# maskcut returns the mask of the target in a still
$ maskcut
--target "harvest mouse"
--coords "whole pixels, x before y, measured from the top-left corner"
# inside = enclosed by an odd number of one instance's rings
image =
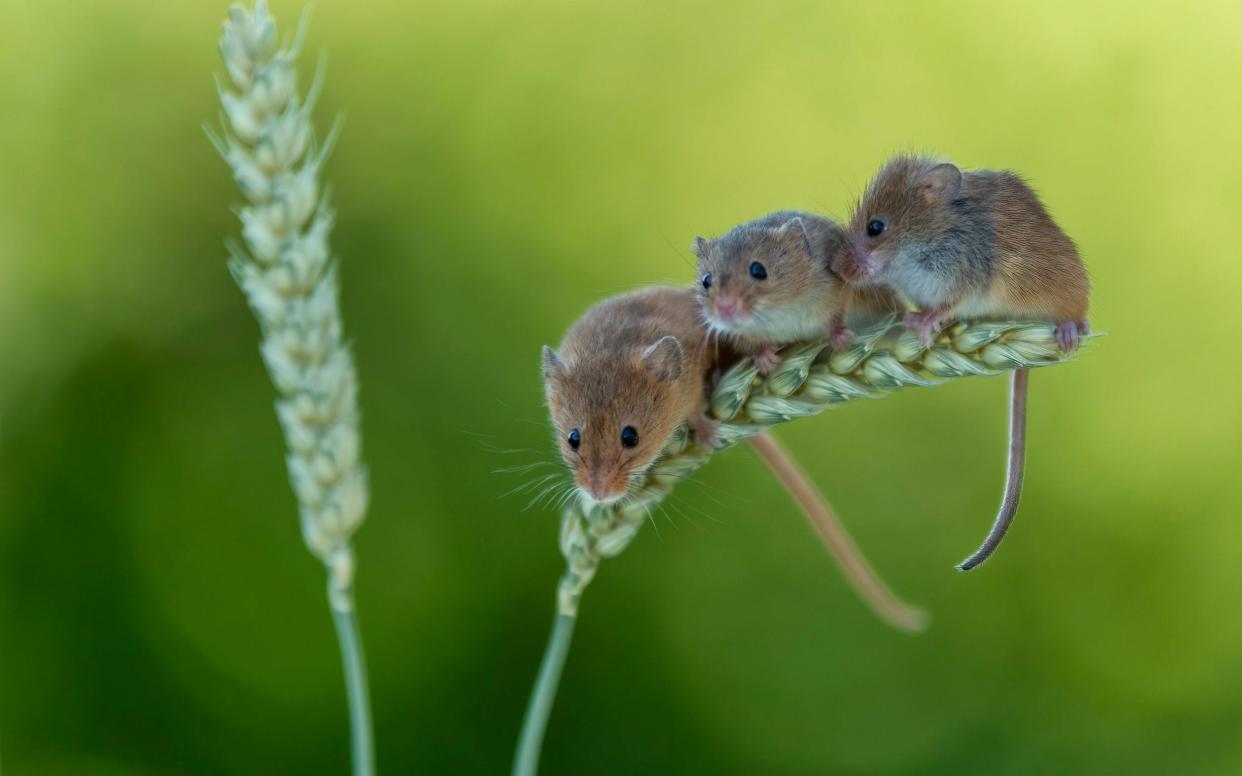
[[[563,457],[573,474],[579,492],[588,502],[606,505],[620,501],[664,449],[671,435],[685,423],[693,429],[697,445],[712,445],[713,423],[705,416],[704,378],[712,357],[706,345],[707,334],[693,289],[676,287],[651,287],[610,298],[589,309],[569,330],[558,350],[544,346],[542,361],[546,398]]]
[[[698,285],[704,316],[712,330],[734,337],[743,350],[752,355],[761,373],[768,372],[777,365],[776,346],[790,342],[828,338],[833,348],[847,347],[854,335],[848,325],[870,316],[876,318],[897,308],[888,290],[881,287],[849,289],[831,268],[837,254],[851,250],[844,228],[832,220],[812,213],[784,210],[738,226],[722,236],[709,240],[697,236],[693,249],[698,258]]]
[[[1051,218],[1032,189],[1016,173],[980,169],[963,172],[953,164],[924,157],[900,155],[890,160],[875,176],[854,211],[849,227],[854,251],[842,254],[835,268],[853,286],[888,285],[922,309],[907,316],[907,324],[929,345],[942,324],[951,317],[1049,320],[1058,324],[1057,338],[1064,351],[1073,351],[1086,331],[1090,281],[1074,243]]]
[[[1065,352],[1073,352],[1088,331],[1089,278],[1072,240],[1057,226],[1029,186],[1012,172],[981,170],[963,172],[953,164],[923,157],[898,155],[889,161],[871,182],[855,210],[849,228],[855,251],[841,254],[837,269],[849,283],[864,286],[886,284],[921,307],[920,312],[907,314],[906,323],[929,347],[942,324],[950,318],[1036,319],[1056,322],[1058,343]],[[1023,475],[1028,372],[1024,369],[1014,372],[1011,393],[1009,456],[1003,502],[987,537],[979,549],[957,567],[968,571],[988,559],[1003,539],[1017,511]]]

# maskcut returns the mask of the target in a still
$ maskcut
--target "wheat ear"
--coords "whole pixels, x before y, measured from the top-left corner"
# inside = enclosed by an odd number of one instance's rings
[[[343,337],[336,269],[327,241],[334,219],[320,185],[320,173],[336,132],[319,144],[310,117],[321,80],[318,75],[304,100],[298,97],[295,65],[306,17],[293,39],[278,47],[276,26],[264,0],[257,0],[252,13],[237,5],[230,7],[219,46],[232,88],[218,86],[224,112],[222,132],[208,134],[229,165],[247,203],[239,210],[243,244],[231,240],[229,267],[261,326],[261,354],[279,395],[275,408],[289,448],[286,460],[290,481],[298,501],[302,533],[308,548],[324,563],[328,573],[328,598],[341,649],[350,713],[353,773],[368,776],[374,772],[368,683],[353,594],[354,563],[351,537],[364,519],[368,500],[367,473],[361,461],[357,379],[352,354]]]
[[[706,463],[712,454],[795,418],[814,415],[858,398],[876,398],[907,387],[928,386],[959,377],[996,375],[1011,370],[1048,366],[1070,359],[1058,346],[1053,324],[1009,322],[958,323],[946,328],[928,348],[891,318],[858,336],[850,348],[833,352],[822,341],[793,345],[782,350],[780,365],[763,379],[751,359],[744,359],[723,373],[711,389],[711,414],[719,421],[714,448],[693,443],[686,429],[677,433],[626,500],[610,507],[587,508],[580,502],[573,503],[563,512],[559,545],[568,565],[557,587],[557,621],[527,711],[514,768],[514,776],[533,776],[537,768],[539,750],[582,595],[604,559],[624,552],[653,508],[670,493],[673,487]]]

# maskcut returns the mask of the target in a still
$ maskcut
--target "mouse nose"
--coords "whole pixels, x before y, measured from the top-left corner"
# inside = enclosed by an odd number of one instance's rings
[[[729,320],[737,317],[741,310],[741,303],[740,299],[734,296],[722,296],[717,299],[715,307],[717,315],[724,320]]]
[[[596,473],[590,477],[588,486],[584,489],[587,497],[594,503],[606,505],[614,503],[624,495],[626,489],[617,487],[602,474]]]
[[[844,256],[837,269],[847,278],[853,280],[860,280],[870,274],[870,255],[863,249],[857,249],[850,255]]]

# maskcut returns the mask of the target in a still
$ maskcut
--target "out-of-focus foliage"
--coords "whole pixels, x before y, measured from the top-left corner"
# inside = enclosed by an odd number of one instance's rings
[[[1238,337],[1242,330],[1239,147],[1242,8],[1235,3],[787,3],[317,2],[308,45],[330,55],[320,124],[344,110],[348,123],[326,176],[335,183],[344,314],[357,356],[374,506],[357,540],[359,606],[371,664],[380,766],[389,773],[495,773],[505,771],[554,604],[557,517],[507,493],[524,479],[494,470],[553,458],[541,404],[537,351],[595,299],[645,282],[691,280],[690,239],[783,206],[842,213],[888,152],[935,149],[964,164],[1022,170],[1080,246],[1096,282],[1092,321],[1108,334],[1074,363],[1033,374],[1028,482],[1022,514],[997,558],[969,576],[951,569],[985,532],[1002,485],[1006,382],[979,378],[853,405],[779,430],[895,589],[935,612],[933,629],[917,639],[888,632],[857,603],[788,499],[745,449],[725,453],[688,482],[589,590],[544,753],[547,773],[969,773],[1234,772],[1242,757],[1242,501]],[[222,238],[236,231],[233,184],[199,128],[215,116],[216,41],[224,3],[0,0],[0,439],[0,752],[10,773],[342,773],[347,749],[342,680],[316,562],[303,551],[254,323],[226,272]],[[301,6],[277,1],[273,8],[289,30]]]

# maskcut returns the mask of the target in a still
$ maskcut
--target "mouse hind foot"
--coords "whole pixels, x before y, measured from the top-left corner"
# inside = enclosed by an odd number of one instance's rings
[[[1060,322],[1056,329],[1056,337],[1061,350],[1068,354],[1074,353],[1080,345],[1082,339],[1091,333],[1088,320],[1069,320]]]

